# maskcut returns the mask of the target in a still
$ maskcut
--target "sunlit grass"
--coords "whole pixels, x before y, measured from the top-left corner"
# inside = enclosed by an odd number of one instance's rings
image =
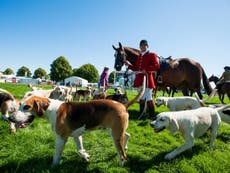
[[[160,133],[155,133],[150,126],[150,121],[147,115],[143,120],[138,120],[139,112],[139,105],[136,103],[129,108],[130,119],[127,131],[132,135],[128,143],[128,149],[127,153],[128,159],[122,169],[118,165],[118,157],[113,143],[109,131],[105,130],[98,130],[87,133],[83,136],[84,146],[87,151],[91,156],[90,163],[83,161],[77,152],[75,144],[70,137],[63,152],[63,157],[60,166],[56,167],[51,166],[54,149],[54,136],[49,124],[43,119],[38,118],[28,127],[24,129],[20,129],[14,134],[10,134],[9,130],[9,126],[7,122],[2,120],[0,122],[0,133],[1,137],[0,144],[0,173],[17,172],[29,173],[38,172],[42,172],[46,173],[51,172],[75,172],[79,173],[86,172],[134,172],[138,173],[147,172],[189,172],[187,173],[196,172],[229,172],[230,168],[229,159],[230,161],[230,125],[223,122],[219,130],[217,139],[215,142],[215,150],[208,149],[209,137],[208,133],[201,138],[196,140],[192,151],[186,151],[170,162],[164,161],[164,156],[170,151],[183,144],[184,140],[179,133],[172,135],[166,130]],[[30,90],[26,85],[10,84],[0,84],[0,87],[6,89],[12,93],[18,98],[22,98],[25,92]],[[221,103],[216,95],[215,97],[209,100],[209,103]],[[165,106],[156,108],[156,112],[169,111]],[[128,91],[128,95],[131,100],[137,93],[136,91]],[[225,102],[230,103],[226,97]],[[111,89],[109,92],[113,92]]]

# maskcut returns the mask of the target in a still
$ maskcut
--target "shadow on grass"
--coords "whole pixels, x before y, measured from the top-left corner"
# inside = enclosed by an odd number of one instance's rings
[[[14,173],[37,173],[44,172],[59,173],[79,172],[83,172],[81,173],[87,172],[87,165],[89,164],[82,159],[76,156],[76,159],[65,161],[65,159],[64,158],[62,163],[58,166],[52,166],[52,157],[47,158],[35,158],[29,159],[24,162],[11,161],[4,165],[5,166],[0,167],[0,172],[3,173],[13,172]]]
[[[229,133],[224,132],[222,133],[218,135],[217,134],[217,139],[218,139],[224,142],[225,143],[230,143],[230,137]]]
[[[128,160],[125,166],[129,169],[129,172],[133,172],[137,173],[149,171],[147,170],[152,169],[159,167],[159,165],[164,164],[172,164],[176,162],[180,162],[181,160],[188,159],[188,160],[192,159],[192,157],[199,154],[203,151],[204,151],[204,147],[201,145],[195,145],[193,148],[182,153],[175,158],[170,161],[167,161],[164,159],[165,155],[172,151],[173,150],[171,150],[167,152],[162,152],[160,153],[148,160],[142,160],[141,158],[134,156],[128,156]],[[159,169],[158,171],[160,171]]]
[[[129,119],[132,120],[143,120],[150,119],[148,112],[147,112],[143,115],[141,119],[139,119],[140,115],[139,111],[133,110],[128,110],[129,114]],[[155,111],[155,116],[161,112]]]

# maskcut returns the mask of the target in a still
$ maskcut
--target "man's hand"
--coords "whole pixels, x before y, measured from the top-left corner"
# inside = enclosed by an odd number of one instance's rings
[[[131,63],[127,60],[124,60],[124,64],[127,66],[131,65],[129,64]]]
[[[147,75],[147,72],[144,68],[142,71],[143,74]]]

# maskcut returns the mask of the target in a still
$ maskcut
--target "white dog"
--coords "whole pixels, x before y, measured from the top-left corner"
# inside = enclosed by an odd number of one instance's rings
[[[188,96],[174,97],[160,97],[156,98],[156,104],[158,107],[162,105],[163,105],[167,106],[170,110],[171,111],[189,110],[193,109],[197,109],[197,108],[205,106],[205,102],[206,102],[216,94],[217,90],[215,88],[206,99],[202,100],[201,101],[196,91],[194,94],[195,94],[195,98],[193,97]]]
[[[156,120],[151,122],[151,126],[153,127],[155,132],[159,132],[167,128],[172,134],[179,130],[182,134],[185,140],[185,144],[180,147],[177,148],[171,152],[166,155],[165,158],[166,160],[170,160],[172,159],[181,153],[190,148],[194,145],[194,138],[200,137],[201,136],[209,129],[211,129],[211,133],[210,148],[213,148],[213,144],[215,139],[217,135],[217,131],[219,127],[221,120],[219,114],[221,111],[228,107],[230,107],[230,105],[229,105],[218,108],[215,108],[203,107],[193,110],[180,111],[174,112],[163,112],[157,115],[157,119]]]
[[[53,89],[46,90],[40,89],[39,90],[35,90],[26,92],[24,96],[23,97],[22,101],[26,100],[28,97],[33,96],[37,96],[49,98],[51,94],[51,91],[52,93]]]
[[[158,107],[162,105],[163,105],[167,106],[170,110],[171,111],[176,111],[185,110],[196,109],[200,107],[201,107],[201,103],[195,98],[187,96],[184,96],[180,97],[160,97],[156,98],[156,104]]]
[[[221,120],[222,121],[226,123],[230,124],[230,109],[225,109],[219,112],[219,113]],[[224,105],[210,105],[210,107],[215,107],[213,108],[219,107]]]

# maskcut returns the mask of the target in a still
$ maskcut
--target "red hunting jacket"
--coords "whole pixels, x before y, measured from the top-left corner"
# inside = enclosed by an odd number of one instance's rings
[[[134,71],[139,71],[146,70],[148,75],[146,80],[148,81],[147,88],[155,88],[154,77],[154,76],[153,72],[158,70],[160,67],[159,61],[156,54],[151,52],[148,52],[142,56],[141,55],[139,56],[138,57],[135,65],[129,65],[128,68]],[[139,75],[137,72],[134,82],[134,87],[138,87],[142,86],[144,74],[139,73]]]

